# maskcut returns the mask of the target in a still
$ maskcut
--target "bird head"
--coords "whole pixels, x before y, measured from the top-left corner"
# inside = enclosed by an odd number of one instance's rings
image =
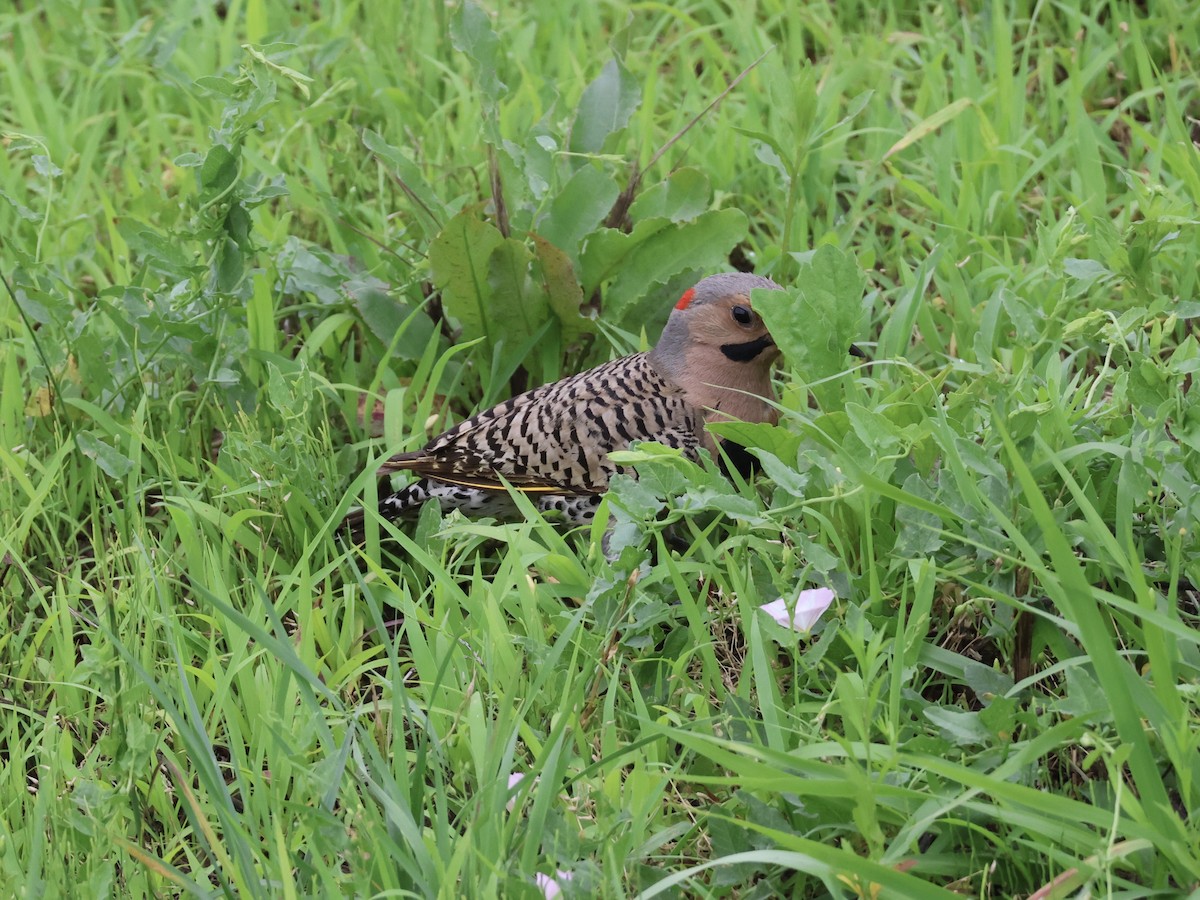
[[[720,418],[739,418],[751,421],[774,420],[774,413],[763,399],[771,397],[770,366],[780,354],[761,317],[753,310],[749,295],[753,289],[782,289],[768,278],[744,273],[723,273],[706,278],[684,293],[672,311],[658,343],[650,354],[651,362],[665,375],[681,386],[699,406],[720,412]]]

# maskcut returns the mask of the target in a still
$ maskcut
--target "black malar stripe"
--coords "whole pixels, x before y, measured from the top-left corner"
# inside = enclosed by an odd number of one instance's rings
[[[729,359],[736,362],[748,362],[753,360],[767,348],[774,344],[769,335],[765,335],[755,340],[738,344],[725,344],[720,346],[721,352]]]

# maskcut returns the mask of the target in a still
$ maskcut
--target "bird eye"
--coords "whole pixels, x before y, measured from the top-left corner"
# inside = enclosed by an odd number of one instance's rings
[[[737,305],[731,308],[731,314],[733,318],[739,325],[746,326],[750,325],[753,320],[753,313],[748,307]]]

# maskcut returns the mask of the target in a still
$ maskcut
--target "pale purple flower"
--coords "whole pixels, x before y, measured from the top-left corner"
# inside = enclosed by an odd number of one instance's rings
[[[525,777],[525,773],[516,772],[509,774],[507,784],[510,794],[516,788]],[[508,801],[506,805],[506,810],[511,813],[515,807],[516,797],[512,796]]]
[[[759,607],[779,624],[801,633],[807,633],[815,624],[836,598],[835,593],[826,587],[802,590],[794,604],[789,604],[782,597]]]
[[[535,883],[541,890],[546,900],[553,900],[561,894],[561,888],[557,880],[566,882],[572,880],[572,874],[569,872],[557,869],[554,877],[541,873],[535,874]]]

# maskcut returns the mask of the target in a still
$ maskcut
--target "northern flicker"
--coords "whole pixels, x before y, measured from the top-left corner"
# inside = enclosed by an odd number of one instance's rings
[[[717,446],[704,424],[721,420],[775,422],[770,369],[779,352],[759,315],[751,308],[750,293],[753,289],[781,289],[769,279],[746,273],[710,275],[685,292],[676,304],[654,349],[617,359],[568,378],[530,390],[466,420],[433,439],[421,450],[394,455],[381,466],[380,475],[409,470],[419,479],[379,500],[379,513],[388,520],[413,516],[429,499],[436,499],[443,510],[458,509],[469,515],[511,516],[515,510],[501,477],[514,488],[532,495],[541,511],[557,510],[572,524],[589,522],[612,475],[619,469],[607,455],[640,439],[680,449],[693,460],[702,446],[716,456]],[[345,521],[352,535],[361,535],[362,510],[354,510]]]

